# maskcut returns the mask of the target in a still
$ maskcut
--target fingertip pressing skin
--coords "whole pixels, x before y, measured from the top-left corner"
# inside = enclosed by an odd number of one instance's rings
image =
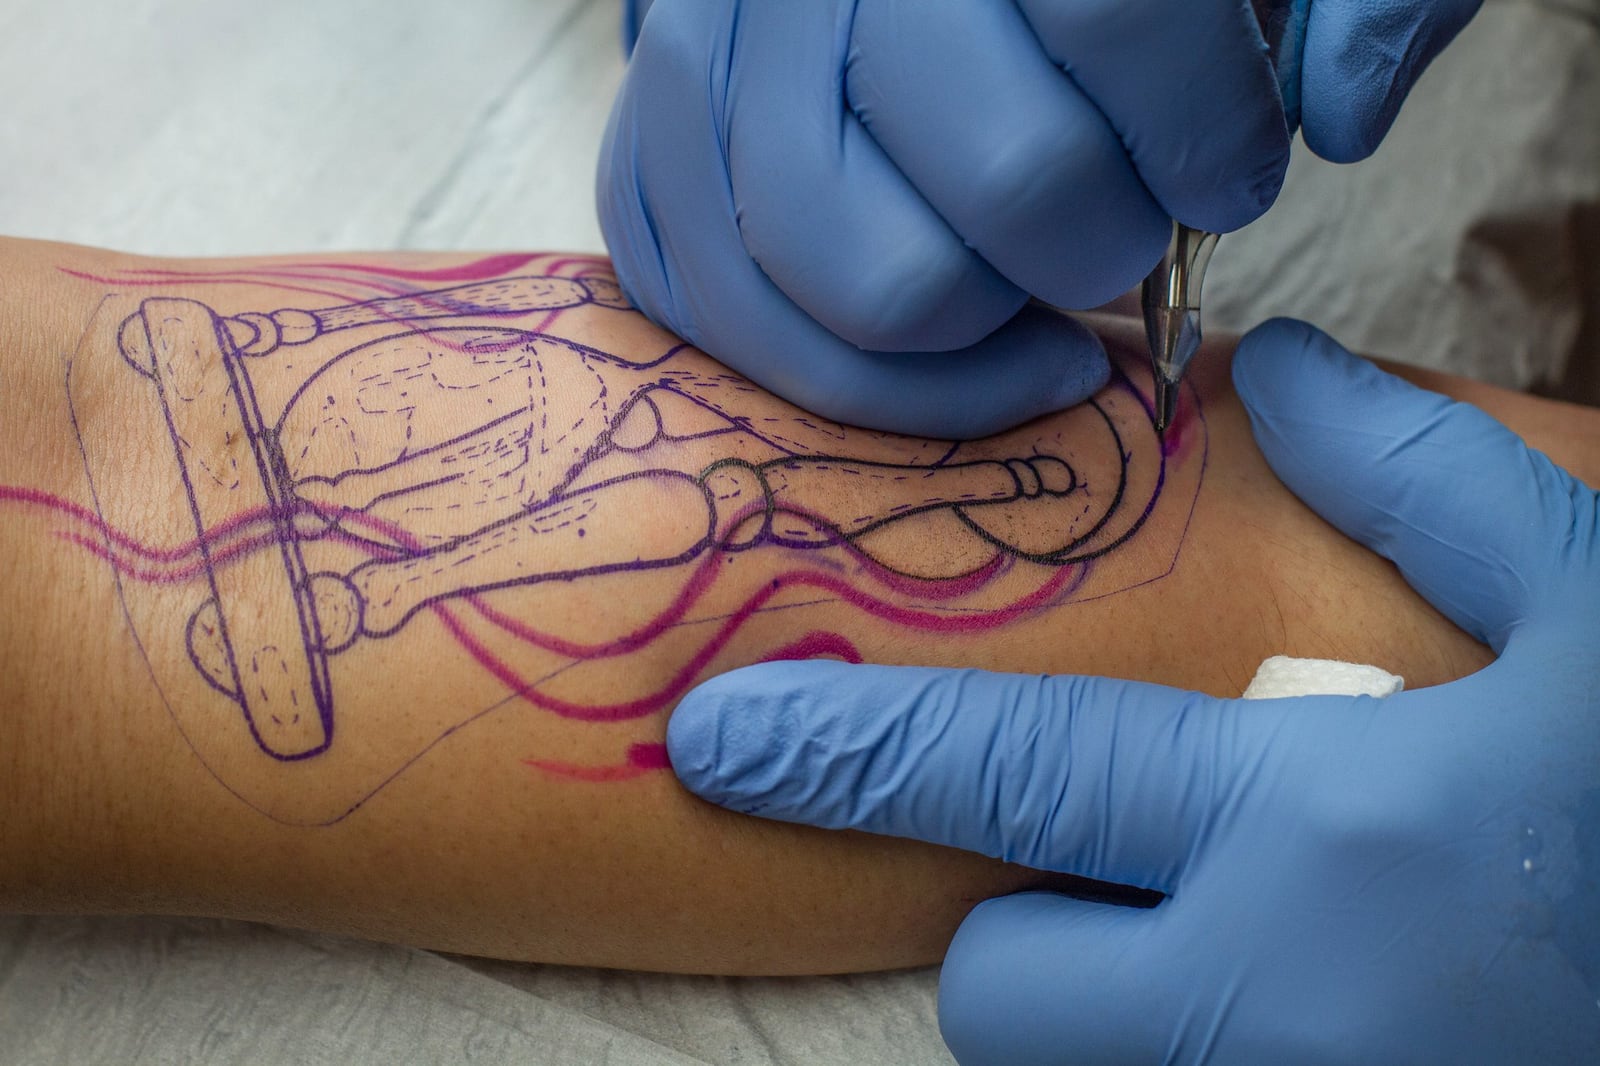
[[[766,812],[777,818],[797,802],[786,791],[813,777],[804,767],[805,759],[815,757],[819,727],[816,699],[826,700],[830,683],[840,683],[839,671],[850,669],[843,664],[820,660],[801,670],[789,661],[757,664],[714,677],[686,695],[668,720],[667,749],[675,773],[688,789],[707,800],[747,814]]]
[[[728,780],[733,777],[730,757],[721,744],[723,729],[740,711],[745,689],[740,679],[740,670],[710,678],[689,692],[676,707],[668,721],[665,741],[671,767],[681,783],[690,791],[711,802],[725,803],[732,798],[727,789]]]
[[[850,820],[842,812],[850,790],[833,787],[848,771],[844,760],[850,750],[862,748],[849,740],[852,724],[861,725],[836,693],[855,690],[871,675],[850,664],[821,660],[806,663],[776,662],[753,665],[710,679],[684,697],[668,721],[667,748],[674,770],[685,787],[706,800],[745,813],[840,828]]]

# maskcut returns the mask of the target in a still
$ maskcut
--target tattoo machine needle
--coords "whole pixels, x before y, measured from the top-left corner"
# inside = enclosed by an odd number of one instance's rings
[[[1202,341],[1201,294],[1204,277],[1220,235],[1195,229],[1175,221],[1167,252],[1142,285],[1142,311],[1153,364],[1157,430],[1163,433],[1173,420],[1183,376]],[[1310,0],[1252,0],[1277,77],[1290,137],[1299,127],[1301,64]]]

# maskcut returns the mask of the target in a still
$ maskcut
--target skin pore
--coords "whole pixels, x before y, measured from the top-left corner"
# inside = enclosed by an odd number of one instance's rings
[[[0,426],[0,529],[7,630],[0,645],[0,902],[11,910],[214,913],[515,959],[722,973],[811,973],[932,962],[976,900],[1043,882],[1035,872],[923,845],[746,820],[689,798],[666,769],[661,742],[670,707],[696,681],[760,659],[805,657],[1133,677],[1233,696],[1271,653],[1372,661],[1422,687],[1482,667],[1489,656],[1408,590],[1389,565],[1336,534],[1283,490],[1260,459],[1228,380],[1226,348],[1201,353],[1173,431],[1153,434],[1147,373],[1132,355],[1094,403],[979,442],[911,440],[831,424],[782,403],[631,312],[600,259],[554,255],[373,255],[295,260],[153,261],[58,245],[5,241]],[[1593,414],[1444,379],[1570,464],[1600,453]]]

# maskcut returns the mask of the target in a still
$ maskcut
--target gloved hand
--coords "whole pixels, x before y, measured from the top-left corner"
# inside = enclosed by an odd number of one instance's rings
[[[624,49],[624,54],[630,54],[637,40],[644,19],[652,6],[653,0],[623,0],[622,32]]]
[[[1241,0],[806,0],[654,0],[605,135],[598,180],[600,219],[623,287],[646,314],[787,399],[841,421],[927,435],[965,437],[991,432],[1085,398],[1106,380],[1104,353],[1091,333],[1027,300],[1078,308],[1100,305],[1140,281],[1167,247],[1172,216],[1203,229],[1230,231],[1261,215],[1278,193],[1289,154],[1285,110],[1251,4]],[[1379,141],[1415,76],[1475,10],[1479,0],[1317,0],[1308,18],[1302,78],[1307,143],[1337,159],[1363,156]]]
[[[973,910],[950,947],[940,985],[940,1027],[962,1064],[1072,1062],[1600,1063],[1600,498],[1485,415],[1387,376],[1305,325],[1282,320],[1260,328],[1239,347],[1234,375],[1262,448],[1281,479],[1334,525],[1392,559],[1417,590],[1500,656],[1489,668],[1455,683],[1381,699],[1321,697],[1249,703],[1106,679],[787,663],[751,667],[713,680],[688,696],[669,723],[669,754],[683,782],[709,800],[766,817],[915,837],[1044,868],[1159,890],[1169,898],[1146,911],[1033,892],[990,901]]]

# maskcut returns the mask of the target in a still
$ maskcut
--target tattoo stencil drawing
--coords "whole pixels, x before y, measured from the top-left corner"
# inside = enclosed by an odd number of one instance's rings
[[[485,280],[424,281],[330,306],[225,313],[201,301],[142,294],[109,297],[66,372],[74,414],[115,400],[156,443],[141,478],[128,477],[128,450],[79,428],[97,534],[76,539],[113,562],[125,610],[156,684],[197,754],[240,797],[280,821],[314,824],[343,818],[453,731],[511,701],[573,720],[622,723],[658,713],[701,677],[733,635],[770,611],[841,601],[888,625],[940,633],[989,629],[1046,607],[1103,596],[1161,577],[1171,569],[1200,480],[1201,461],[1169,464],[1144,398],[1125,378],[1080,410],[973,445],[916,440],[844,427],[782,405],[686,345],[638,361],[570,338],[641,326],[612,279],[592,268],[542,271]],[[387,723],[352,720],[341,702],[341,663],[396,637],[426,656],[463,649],[512,695],[423,714],[401,706]],[[654,585],[644,626],[581,638],[582,623],[552,624],[554,608],[621,593],[642,574],[674,575]],[[588,667],[634,653],[669,656],[677,668],[667,688],[612,701],[594,699],[613,679]],[[154,500],[182,500],[190,536],[157,546],[126,536]],[[771,650],[769,657],[860,656],[836,627]],[[624,765],[570,773],[605,780],[665,765],[659,745],[634,744]],[[1116,549],[1141,532],[1158,505],[1184,517],[1141,539],[1137,559]],[[752,585],[733,564],[752,551],[785,561]],[[117,373],[83,373],[87,360],[120,360]]]

